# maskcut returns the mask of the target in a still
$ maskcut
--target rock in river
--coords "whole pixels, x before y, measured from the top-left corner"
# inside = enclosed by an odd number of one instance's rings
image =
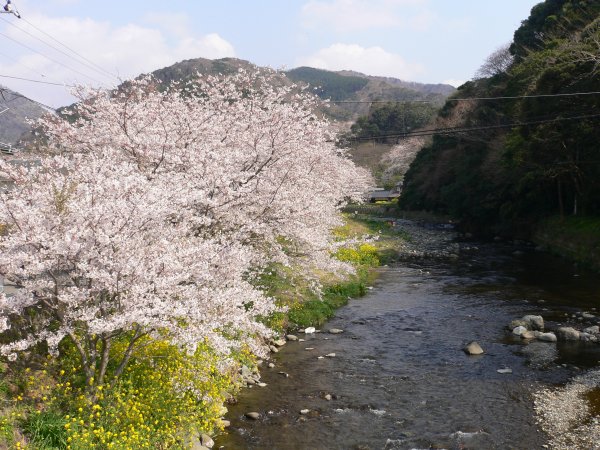
[[[524,326],[516,326],[512,331],[513,334],[520,336],[527,332],[529,330]]]
[[[256,420],[257,420],[260,418],[260,414],[257,412],[249,412],[244,415],[249,419]]]
[[[329,328],[329,333],[332,334],[338,334],[343,333],[344,330],[336,328],[331,328],[330,330]]]
[[[471,341],[473,342],[468,343],[463,349],[464,352],[470,355],[479,355],[484,353],[483,349],[481,347],[476,341]]]
[[[556,334],[558,339],[562,341],[576,341],[580,339],[580,332],[571,327],[561,327],[557,329]]]
[[[547,332],[545,333],[541,333],[537,335],[537,339],[541,341],[550,342],[556,342],[557,340],[557,338],[555,334],[551,332]]]
[[[520,320],[522,320],[529,324],[529,329],[534,330],[543,331],[544,329],[544,321],[542,316],[538,315],[526,315]]]

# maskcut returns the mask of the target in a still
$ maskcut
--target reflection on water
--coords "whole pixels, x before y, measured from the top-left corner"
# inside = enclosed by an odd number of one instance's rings
[[[514,248],[497,245],[479,245],[479,250],[452,262],[432,262],[406,265],[383,270],[373,289],[366,298],[350,301],[324,329],[341,328],[345,333],[333,335],[324,332],[306,336],[306,342],[289,342],[273,359],[277,367],[260,369],[267,387],[247,389],[227,415],[233,424],[227,434],[217,439],[217,444],[231,449],[396,449],[424,448],[473,449],[539,448],[545,441],[535,425],[530,393],[543,385],[563,382],[583,368],[595,365],[600,359],[600,344],[556,344],[541,342],[524,343],[520,338],[510,336],[504,328],[512,319],[528,314],[542,314],[552,327],[569,319],[578,311],[600,307],[600,282],[595,274],[585,273],[562,261],[531,251],[513,257]],[[461,349],[470,340],[477,340],[486,352],[480,356],[466,356]],[[258,411],[262,416],[257,422],[243,417],[247,411]],[[497,373],[500,368],[512,368],[512,374]],[[336,357],[318,358],[333,352]],[[289,373],[289,377],[282,377],[278,371]]]

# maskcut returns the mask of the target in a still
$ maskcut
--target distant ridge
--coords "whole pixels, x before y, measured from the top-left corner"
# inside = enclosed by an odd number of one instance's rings
[[[0,142],[6,144],[14,144],[27,132],[31,130],[28,120],[36,120],[44,114],[46,110],[33,101],[26,98],[20,94],[7,88],[0,86],[0,111],[4,111],[0,115]]]
[[[325,100],[340,101],[355,101],[368,103],[358,103],[332,104],[323,111],[332,118],[342,121],[353,121],[361,115],[367,114],[370,106],[369,101],[375,100],[379,101],[426,100],[441,106],[447,97],[455,91],[455,87],[445,84],[429,84],[405,81],[389,77],[368,76],[359,72],[347,71],[336,72],[308,67],[299,67],[285,72],[287,77],[291,82],[310,85],[318,96]],[[182,61],[167,67],[156,70],[150,74],[165,84],[175,81],[184,81],[194,77],[198,73],[206,75],[229,74],[234,73],[240,69],[253,70],[261,68],[248,61],[235,58],[226,58],[213,60],[202,58],[196,58]]]

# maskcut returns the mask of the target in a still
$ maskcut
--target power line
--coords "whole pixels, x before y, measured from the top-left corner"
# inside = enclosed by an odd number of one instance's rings
[[[438,134],[449,134],[496,129],[508,128],[512,128],[520,126],[532,125],[565,121],[587,119],[600,117],[600,114],[592,114],[590,115],[584,115],[568,117],[520,122],[516,122],[505,124],[493,125],[477,127],[462,127],[444,128],[424,130],[397,134],[392,134],[376,136],[349,138],[352,141],[365,141],[390,138],[401,138],[427,136]]]
[[[106,84],[84,73],[65,64],[38,51],[27,45],[22,43],[15,39],[5,34],[0,32],[0,35],[5,37],[10,40],[25,48],[38,54],[47,59],[68,69],[94,81],[101,84]]]
[[[589,92],[564,93],[550,94],[540,94],[516,96],[483,97],[461,98],[448,98],[444,101],[472,101],[503,100],[516,99],[535,98],[558,97],[578,96],[595,95],[600,95],[600,91],[593,91]],[[332,100],[328,100],[329,103],[357,103],[355,104],[365,103],[434,103],[434,101],[428,100],[373,100],[369,101],[361,100],[354,101],[350,100],[342,100],[338,101]]]
[[[14,79],[36,83],[66,87],[70,87],[74,88],[78,86],[67,84],[54,82],[39,80],[35,80],[21,77],[6,75],[0,74],[0,78],[7,78]]]
[[[41,38],[18,26],[12,22],[0,17],[0,19],[6,22],[20,31],[37,40],[41,42],[47,46],[73,60],[79,64],[84,66],[105,77],[107,72],[103,70],[99,70],[95,67],[86,62],[83,62],[75,58],[71,55],[51,44]],[[112,77],[114,75],[108,74]]]
[[[48,37],[86,62],[97,68],[101,71],[110,76],[120,81],[119,77],[109,71],[106,70],[100,66],[71,48],[40,28],[23,18],[22,19],[23,21],[39,32]]]

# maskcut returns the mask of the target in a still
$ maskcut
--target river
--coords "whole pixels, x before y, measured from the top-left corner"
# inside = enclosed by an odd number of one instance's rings
[[[537,427],[533,407],[532,393],[542,387],[561,384],[600,362],[600,344],[527,342],[504,329],[511,320],[527,314],[541,314],[550,328],[569,323],[579,327],[597,323],[597,319],[581,317],[584,311],[593,314],[600,305],[600,280],[597,274],[583,271],[568,263],[523,244],[461,242],[457,258],[416,258],[382,269],[369,294],[338,310],[335,318],[325,325],[319,334],[297,334],[304,342],[290,342],[272,357],[275,368],[261,367],[262,379],[268,386],[245,389],[226,417],[232,422],[226,433],[217,439],[217,448],[240,449],[532,449],[545,445],[546,437]],[[468,356],[462,350],[465,344],[475,339],[485,351],[482,356]],[[261,413],[258,421],[244,417],[249,410]],[[332,327],[344,330],[340,335],[327,333]],[[498,369],[511,369],[513,373],[499,373]]]

